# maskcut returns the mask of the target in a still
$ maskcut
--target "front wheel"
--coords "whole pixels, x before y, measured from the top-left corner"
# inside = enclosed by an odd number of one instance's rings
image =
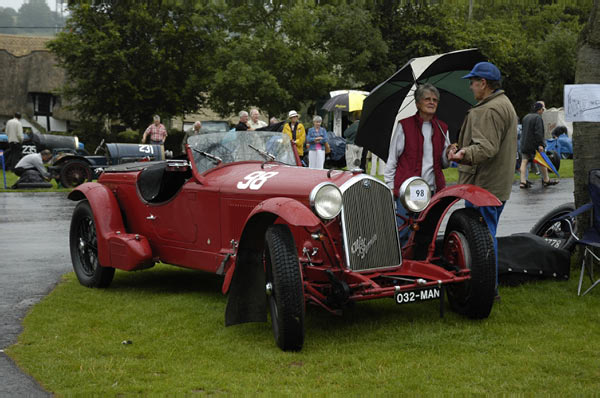
[[[87,200],[83,200],[77,204],[73,214],[70,229],[70,250],[73,267],[80,284],[89,287],[108,287],[112,281],[114,275],[115,269],[111,267],[103,267],[99,264],[98,257],[98,250],[97,237],[93,213]]]
[[[72,160],[65,163],[61,169],[60,174],[60,181],[63,186],[67,188],[75,187],[82,184],[87,181],[92,181],[92,171],[88,164],[84,161],[80,160]]]
[[[451,284],[447,286],[448,299],[452,309],[456,312],[474,319],[487,318],[491,311],[495,295],[496,275],[495,255],[493,241],[486,223],[479,211],[473,208],[466,208],[455,211],[449,218],[444,238],[444,256],[450,265],[460,269],[470,269],[471,279],[458,284]]]
[[[266,276],[266,291],[273,332],[276,343],[284,351],[298,351],[302,348],[304,339],[304,325],[305,311],[302,278],[296,248],[292,234],[286,225],[277,224],[269,227],[266,232],[265,239],[264,261]]]
[[[570,213],[575,210],[575,204],[571,202],[572,203],[566,203],[555,208],[546,214],[531,228],[530,233],[540,236],[551,246],[557,248],[567,250],[572,252],[575,246],[576,238],[571,234],[569,226],[566,220],[558,221],[553,221],[557,218]],[[575,219],[571,222],[573,223],[572,227],[575,231]]]

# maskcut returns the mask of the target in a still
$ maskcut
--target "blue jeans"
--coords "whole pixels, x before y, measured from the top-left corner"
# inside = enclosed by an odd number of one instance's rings
[[[410,228],[405,228],[397,233],[400,241],[402,247],[408,240],[410,232]],[[396,207],[396,213],[401,215],[407,218],[408,212],[403,206],[399,197],[395,199]],[[397,228],[405,224],[405,220],[397,215],[396,220]]]
[[[498,287],[498,248],[496,235],[497,227],[499,220],[501,214],[505,205],[505,200],[501,206],[484,206],[478,207],[469,202],[465,200],[465,207],[469,207],[474,208],[479,210],[485,220],[493,240],[495,256],[496,274],[496,292]]]

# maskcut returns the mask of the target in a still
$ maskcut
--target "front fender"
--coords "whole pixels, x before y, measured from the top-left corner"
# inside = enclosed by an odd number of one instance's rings
[[[89,161],[84,157],[79,155],[68,153],[64,153],[59,155],[54,159],[53,160],[52,165],[55,166],[61,166],[65,164],[67,162],[73,160],[79,160],[83,161],[89,165],[91,165]]]
[[[87,199],[91,207],[96,228],[98,256],[99,263],[103,266],[131,270],[148,266],[152,258],[152,251],[148,241],[145,237],[134,234],[127,234],[124,226],[122,217],[118,203],[113,193],[104,185],[93,182],[88,182],[77,187],[69,193],[68,199],[77,201]]]
[[[294,199],[278,197],[265,200],[255,207],[246,220],[240,240],[235,263],[227,270],[222,288],[223,293],[229,293],[226,311],[226,326],[249,322],[262,322],[266,320],[266,305],[264,268],[262,262],[262,255],[266,230],[277,218],[281,218],[287,225],[302,227],[315,227],[322,223],[320,219],[305,205]]]
[[[497,197],[488,191],[478,186],[466,184],[448,186],[435,194],[432,198],[430,205],[422,212],[418,215],[417,220],[419,227],[414,237],[414,253],[411,257],[414,259],[423,260],[433,255],[433,246],[443,219],[450,208],[458,201],[462,199],[466,200],[477,206],[500,206],[502,203]]]
[[[453,197],[466,200],[477,206],[500,206],[502,203],[496,196],[483,188],[474,185],[466,184],[448,186],[434,195],[432,201],[446,197]]]
[[[321,222],[317,216],[305,205],[294,199],[282,197],[274,197],[266,200],[258,204],[253,210],[248,217],[245,224],[247,224],[256,214],[263,213],[271,213],[281,218],[287,223],[294,226],[309,227],[317,227]]]
[[[288,225],[304,227],[315,227],[322,223],[320,219],[308,208],[303,204],[297,200],[283,197],[270,198],[260,203],[254,208],[245,221],[239,244],[239,250],[256,251],[261,252],[264,244],[264,236],[269,225],[273,224],[278,217],[285,221]],[[239,255],[237,261],[227,270],[222,288],[224,294],[228,292],[236,267],[240,262]]]

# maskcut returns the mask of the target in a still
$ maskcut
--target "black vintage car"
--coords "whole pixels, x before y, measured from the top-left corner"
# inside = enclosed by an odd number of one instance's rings
[[[169,151],[165,151],[163,146],[159,145],[124,143],[109,143],[105,144],[103,139],[94,152],[94,156],[75,151],[68,150],[58,151],[53,158],[49,169],[62,186],[67,187],[75,187],[87,181],[91,181],[99,176],[106,167],[116,165],[133,162],[142,161],[164,160],[173,156]]]

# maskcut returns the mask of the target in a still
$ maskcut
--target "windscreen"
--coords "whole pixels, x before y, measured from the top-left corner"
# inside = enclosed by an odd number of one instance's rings
[[[266,131],[232,131],[226,132],[210,133],[191,136],[187,141],[192,151],[193,159],[198,171],[202,173],[221,164],[252,160],[261,162],[271,160],[271,154],[275,161],[290,165],[296,164],[294,155],[289,137],[283,133]]]

